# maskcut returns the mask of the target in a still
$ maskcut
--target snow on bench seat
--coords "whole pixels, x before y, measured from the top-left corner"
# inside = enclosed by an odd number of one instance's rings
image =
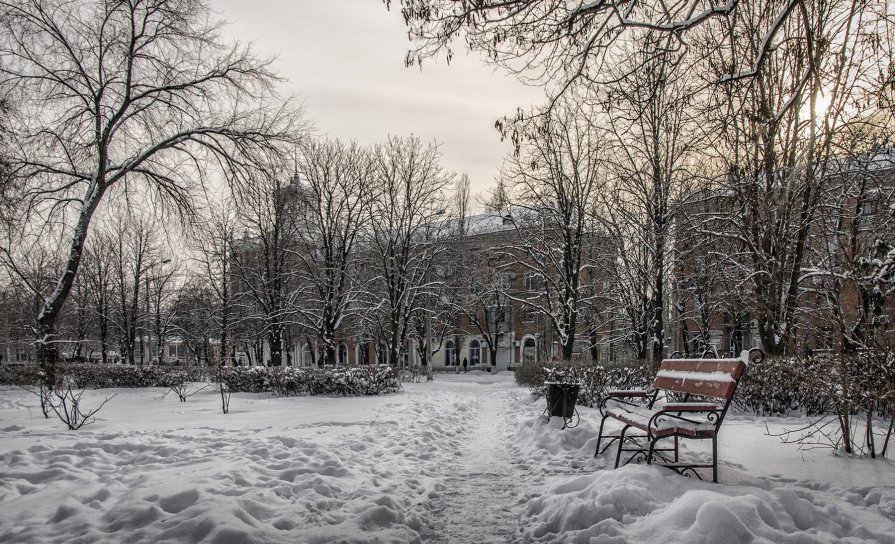
[[[697,403],[675,403],[673,408],[687,404],[690,410],[679,409],[669,410],[662,408],[658,410],[645,407],[617,406],[605,410],[605,415],[644,431],[650,431],[654,437],[670,436],[675,434],[694,438],[705,438],[712,437],[716,431],[716,424],[714,420],[690,421],[678,418],[673,416],[679,412],[689,411],[698,412],[709,411],[717,415],[716,411],[723,408],[711,403],[698,403],[702,406],[695,406]],[[664,412],[653,421],[653,417],[660,411]],[[653,425],[649,427],[652,419]]]

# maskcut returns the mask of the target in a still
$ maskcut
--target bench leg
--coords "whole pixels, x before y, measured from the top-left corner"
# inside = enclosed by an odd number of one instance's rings
[[[647,464],[652,464],[652,460],[655,449],[656,444],[662,437],[657,437],[650,440],[650,444],[647,457]],[[675,439],[676,441],[676,436]]]
[[[676,435],[674,435],[674,461],[675,463],[679,462],[679,437]]]
[[[716,432],[712,439],[712,460],[713,480],[714,484],[718,482],[718,476],[717,453],[717,434]]]
[[[602,434],[604,427],[605,422],[608,416],[603,416],[599,429],[598,438],[595,451],[594,457],[598,456],[600,452],[600,447],[602,439]]]
[[[620,432],[619,437],[618,436],[619,441],[614,468],[618,469],[619,465],[621,456],[624,443],[625,435],[626,431],[630,428],[630,425],[625,425]]]

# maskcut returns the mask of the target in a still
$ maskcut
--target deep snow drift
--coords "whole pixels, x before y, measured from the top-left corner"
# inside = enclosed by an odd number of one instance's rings
[[[895,542],[895,462],[883,459],[847,459],[822,450],[800,451],[765,434],[765,422],[776,430],[799,422],[729,415],[720,435],[721,485],[688,479],[662,468],[638,465],[610,471],[609,455],[593,458],[598,412],[581,408],[581,425],[561,431],[561,422],[542,417],[543,403],[512,383],[512,374],[437,375],[434,383],[406,385],[403,394],[363,398],[276,398],[264,395],[234,394],[231,415],[221,415],[214,391],[199,393],[184,404],[160,389],[92,391],[84,395],[88,406],[116,393],[94,424],[77,432],[66,431],[57,420],[43,420],[34,397],[20,389],[0,389],[0,542],[73,543],[209,542],[213,543],[284,542]],[[683,442],[683,455],[704,456],[704,444]]]

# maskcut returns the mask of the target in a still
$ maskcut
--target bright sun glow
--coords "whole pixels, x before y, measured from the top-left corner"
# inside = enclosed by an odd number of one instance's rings
[[[820,118],[827,112],[831,104],[831,99],[828,94],[819,93],[816,100],[815,111],[817,117]],[[810,115],[810,103],[806,101],[800,109],[800,118],[807,119]]]

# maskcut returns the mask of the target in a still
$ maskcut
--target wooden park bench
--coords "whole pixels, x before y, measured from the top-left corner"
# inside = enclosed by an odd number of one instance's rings
[[[735,359],[664,359],[649,390],[609,391],[599,407],[602,416],[595,455],[605,451],[614,441],[618,441],[615,463],[615,469],[619,466],[623,452],[632,452],[625,464],[638,457],[652,465],[655,456],[661,456],[663,465],[681,474],[690,473],[701,479],[697,468],[712,468],[713,482],[717,482],[717,436],[737,387],[749,363],[760,363],[763,357],[760,350],[754,349]],[[712,464],[684,463],[679,462],[679,438],[712,440]],[[604,426],[609,417],[624,424],[617,435],[603,435]],[[657,443],[664,439],[673,439],[673,446],[657,447]],[[605,438],[610,440],[601,451],[601,444]],[[672,460],[667,460],[665,454],[671,454]]]

